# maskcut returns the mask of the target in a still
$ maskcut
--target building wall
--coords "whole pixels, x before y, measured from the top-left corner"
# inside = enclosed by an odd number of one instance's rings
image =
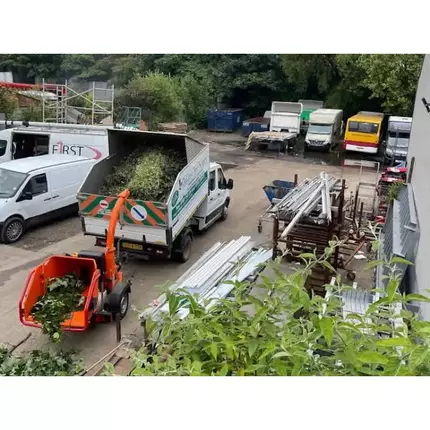
[[[430,104],[430,55],[425,55],[425,57],[417,90],[414,108],[410,145],[408,155],[408,167],[411,168],[411,159],[415,157],[411,180],[413,188],[418,218],[420,234],[419,242],[417,244],[417,252],[414,267],[410,268],[410,278],[412,290],[415,292],[425,293],[424,289],[430,289],[430,115],[427,111],[422,100],[423,96]],[[421,315],[425,320],[430,320],[430,304],[424,302],[421,306]]]

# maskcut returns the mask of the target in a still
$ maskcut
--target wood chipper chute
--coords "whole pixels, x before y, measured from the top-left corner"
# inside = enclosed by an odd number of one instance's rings
[[[111,321],[115,319],[119,322],[126,314],[129,307],[129,295],[131,291],[131,281],[124,282],[120,263],[117,258],[114,243],[115,230],[119,216],[120,209],[129,195],[129,191],[125,190],[118,195],[118,199],[112,211],[104,251],[81,251],[72,255],[54,255],[46,259],[30,272],[19,302],[19,317],[22,324],[27,326],[41,328],[41,324],[34,320],[31,313],[36,302],[47,292],[47,284],[50,280],[72,274],[84,283],[85,289],[82,295],[83,305],[77,310],[71,313],[69,318],[60,325],[64,331],[84,331],[89,327],[90,323]]]

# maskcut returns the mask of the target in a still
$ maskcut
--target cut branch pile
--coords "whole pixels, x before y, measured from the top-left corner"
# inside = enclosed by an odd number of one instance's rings
[[[121,164],[114,169],[113,173],[109,175],[100,190],[101,195],[116,195],[126,188],[130,190],[130,198],[138,200],[155,201],[164,201],[167,199],[171,189],[179,172],[186,164],[186,159],[183,154],[173,150],[147,149],[137,149],[124,159]]]
[[[46,293],[40,297],[32,309],[31,314],[34,320],[42,324],[42,332],[49,335],[52,341],[59,341],[62,333],[61,328],[61,324],[70,317],[71,313],[75,311],[80,310],[84,303],[85,298],[81,295],[87,286],[73,274],[68,274],[62,277],[49,279],[46,289]]]

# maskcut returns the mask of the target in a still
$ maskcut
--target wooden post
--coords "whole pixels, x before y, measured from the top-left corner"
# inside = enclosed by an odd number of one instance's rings
[[[121,319],[119,315],[120,314],[116,314],[115,316],[116,330],[116,334],[117,342],[119,343],[121,340],[122,335],[121,332]]]
[[[279,236],[279,218],[277,213],[273,219],[272,242],[273,246],[273,248],[272,260],[275,260],[277,256],[278,234]]]
[[[361,202],[360,207],[359,217],[358,226],[360,229],[362,220],[363,212],[364,202]]]

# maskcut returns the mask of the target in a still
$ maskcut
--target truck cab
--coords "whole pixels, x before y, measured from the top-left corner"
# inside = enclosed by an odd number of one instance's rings
[[[208,191],[208,197],[204,201],[193,217],[192,222],[199,230],[204,230],[219,219],[224,220],[228,217],[228,210],[230,202],[230,191],[233,187],[233,180],[231,179],[227,180],[220,164],[211,161],[210,166],[209,182]]]

